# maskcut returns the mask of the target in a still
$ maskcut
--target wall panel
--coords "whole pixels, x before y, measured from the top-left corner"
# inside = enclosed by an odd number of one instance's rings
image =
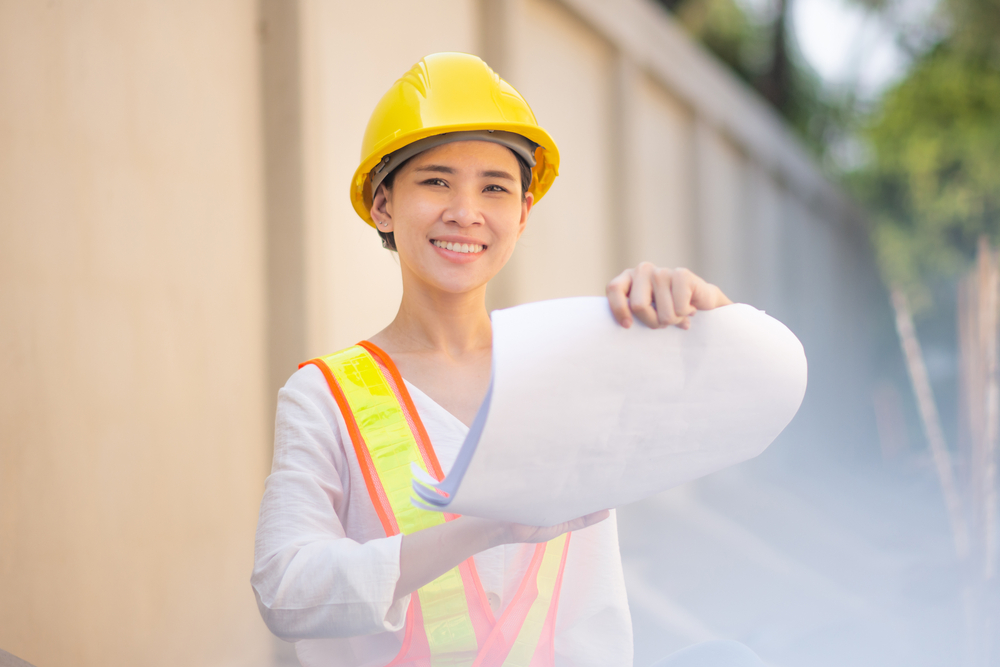
[[[717,284],[735,301],[748,301],[751,294],[750,266],[745,257],[745,232],[747,209],[746,159],[733,144],[715,130],[699,122],[694,132],[696,151],[694,160],[697,171],[697,229],[700,258],[697,268],[708,281]]]
[[[540,123],[549,131],[559,146],[561,159],[560,174],[549,194],[536,206],[507,270],[513,274],[513,303],[584,294],[602,294],[611,272],[611,195],[609,188],[612,52],[602,39],[555,4],[539,0],[526,3],[517,41],[523,47],[507,55],[512,62],[510,81],[527,98]]]
[[[636,91],[636,122],[628,136],[633,143],[634,162],[627,165],[628,178],[635,184],[629,194],[636,198],[636,219],[625,221],[633,227],[635,242],[629,253],[630,264],[646,259],[662,266],[676,267],[681,266],[694,267],[698,261],[695,216],[695,174],[693,168],[693,118],[690,112],[656,82],[644,76]]]
[[[749,163],[746,174],[745,205],[742,219],[744,244],[742,265],[745,277],[748,300],[763,309],[773,310],[782,308],[781,262],[783,258],[780,240],[781,217],[781,200],[788,195],[774,180],[772,176],[755,163]]]
[[[145,2],[110,0],[94,3],[0,3],[0,346],[3,352],[0,392],[0,646],[38,665],[263,665],[269,642],[247,581],[252,563],[252,537],[267,459],[263,323],[264,291],[255,10],[247,2]]]

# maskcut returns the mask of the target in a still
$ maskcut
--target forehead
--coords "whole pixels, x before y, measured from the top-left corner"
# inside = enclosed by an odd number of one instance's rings
[[[488,164],[494,166],[517,170],[517,160],[513,152],[506,147],[499,144],[487,141],[477,141],[457,141],[434,147],[415,156],[410,160],[407,166],[415,167],[428,164],[440,164],[447,163],[453,166],[459,166],[463,163],[474,165]]]

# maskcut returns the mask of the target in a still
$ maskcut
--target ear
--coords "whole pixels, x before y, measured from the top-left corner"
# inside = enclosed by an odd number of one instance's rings
[[[529,192],[525,194],[524,199],[521,204],[521,215],[518,228],[517,237],[519,238],[525,229],[528,218],[533,205],[533,194]]]
[[[378,231],[386,233],[393,231],[393,224],[391,212],[391,203],[390,198],[384,185],[380,184],[375,193],[370,213],[372,220],[376,223],[376,227]]]

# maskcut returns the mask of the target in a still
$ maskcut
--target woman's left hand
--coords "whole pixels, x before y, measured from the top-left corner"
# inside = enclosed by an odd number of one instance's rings
[[[621,326],[628,328],[633,324],[633,316],[651,328],[660,328],[672,325],[685,329],[690,328],[690,318],[698,310],[709,310],[732,303],[717,286],[709,283],[686,268],[660,268],[648,262],[643,262],[635,268],[627,269],[608,283],[606,292],[612,312]]]

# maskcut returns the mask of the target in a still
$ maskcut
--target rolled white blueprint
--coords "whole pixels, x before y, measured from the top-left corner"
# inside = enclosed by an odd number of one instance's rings
[[[806,358],[800,342],[783,324],[751,306],[736,304],[693,315],[690,329],[649,329],[637,321],[629,330],[616,324],[604,297],[582,297],[534,303],[493,312],[493,370],[491,388],[449,475],[438,484],[419,468],[414,468],[414,502],[426,508],[546,527],[599,510],[621,506],[759,455],[789,423],[803,400],[807,376]]]

